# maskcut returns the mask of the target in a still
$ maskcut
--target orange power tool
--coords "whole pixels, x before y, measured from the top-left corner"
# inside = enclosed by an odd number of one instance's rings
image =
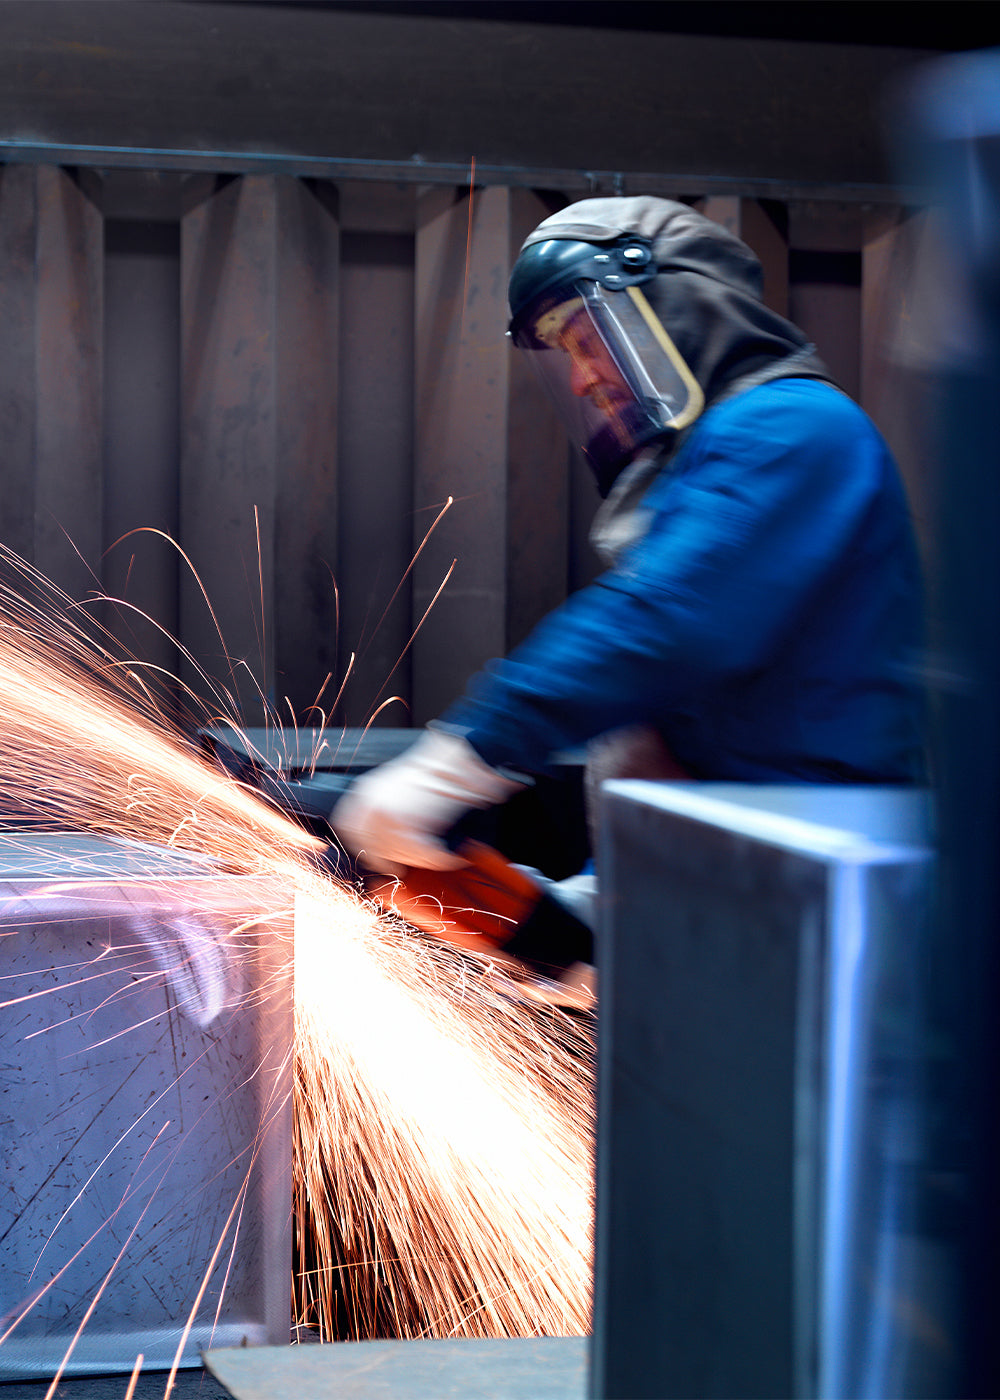
[[[589,1010],[595,1002],[592,931],[525,870],[515,865],[494,848],[469,838],[454,849],[468,864],[456,870],[443,872],[411,867],[401,879],[371,876],[364,879],[366,891],[414,927],[473,953],[494,964],[528,999]]]
[[[593,937],[590,929],[523,869],[480,840],[458,836],[451,847],[468,863],[457,871],[441,872],[411,867],[401,881],[361,869],[331,844],[316,859],[339,876],[360,883],[366,892],[416,928],[488,960],[531,1000],[587,1008],[593,1004]],[[342,774],[317,775],[306,780],[286,776],[256,755],[239,753],[223,744],[212,744],[210,754],[231,775],[328,843],[333,834],[327,819],[336,798],[346,790],[352,779]]]

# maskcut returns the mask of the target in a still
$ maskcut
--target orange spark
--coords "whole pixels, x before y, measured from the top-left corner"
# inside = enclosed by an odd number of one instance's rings
[[[6,718],[0,744],[0,802],[43,824],[180,849],[205,860],[207,869],[260,877],[295,909],[295,1209],[302,1265],[294,1285],[296,1318],[327,1336],[495,1336],[581,1333],[589,1326],[592,1202],[592,1028],[588,1022],[521,1004],[490,973],[489,963],[415,933],[397,918],[319,873],[312,860],[320,843],[200,757],[160,715],[149,676],[133,659],[116,656],[75,607],[35,575],[24,595],[0,585],[0,701]],[[184,1326],[190,1329],[226,1232],[202,1260],[203,1281]],[[219,925],[220,911],[203,891],[191,915]],[[149,974],[149,951],[136,947],[136,972]],[[267,985],[253,989],[255,999],[270,995]],[[228,946],[239,948],[238,925]]]
[[[460,337],[464,342],[465,328],[465,314],[468,301],[468,294],[471,260],[471,249],[473,226],[474,185],[475,177],[475,156],[471,160],[469,182],[469,199],[467,241],[461,324],[460,331]]]

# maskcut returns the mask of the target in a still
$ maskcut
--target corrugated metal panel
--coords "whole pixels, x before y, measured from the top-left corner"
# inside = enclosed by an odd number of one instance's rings
[[[564,195],[479,185],[459,187],[344,182],[338,186],[281,176],[187,177],[10,166],[0,178],[0,295],[14,331],[0,352],[7,454],[0,498],[0,538],[80,597],[101,587],[146,610],[195,657],[183,678],[208,703],[221,686],[249,724],[263,721],[264,699],[284,723],[321,721],[348,677],[335,722],[362,724],[386,701],[378,723],[420,722],[441,711],[483,661],[506,650],[599,567],[585,538],[597,499],[588,471],[571,452],[547,399],[505,342],[507,276],[523,237]],[[886,339],[902,305],[901,281],[887,277],[902,216],[832,198],[779,204],[713,194],[697,202],[748,240],[764,263],[768,301],[791,310],[840,378],[885,425],[916,497],[927,469],[894,406],[891,376],[876,374],[872,342]],[[111,611],[111,627],[130,649],[169,669],[177,663],[168,643]],[[126,532],[144,525],[171,535],[192,560],[200,585],[169,543],[147,534],[101,555]],[[455,499],[409,574],[414,554],[449,495]],[[454,559],[456,569],[426,622],[419,624]]]

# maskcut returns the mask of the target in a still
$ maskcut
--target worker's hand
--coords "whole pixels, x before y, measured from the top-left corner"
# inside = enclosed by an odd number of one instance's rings
[[[464,739],[443,732],[427,731],[403,755],[360,777],[334,807],[329,821],[348,852],[373,870],[399,875],[407,865],[446,871],[460,867],[466,862],[447,848],[441,838],[467,810],[488,808],[506,800],[523,785],[488,766]]]

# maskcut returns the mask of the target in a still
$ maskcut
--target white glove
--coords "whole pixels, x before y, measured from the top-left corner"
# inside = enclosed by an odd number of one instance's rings
[[[468,810],[488,808],[504,801],[524,785],[490,768],[463,738],[437,731],[426,731],[404,754],[360,777],[334,807],[329,821],[348,852],[373,870],[400,875],[403,867],[414,866],[439,870],[456,869],[467,864],[439,839]]]

